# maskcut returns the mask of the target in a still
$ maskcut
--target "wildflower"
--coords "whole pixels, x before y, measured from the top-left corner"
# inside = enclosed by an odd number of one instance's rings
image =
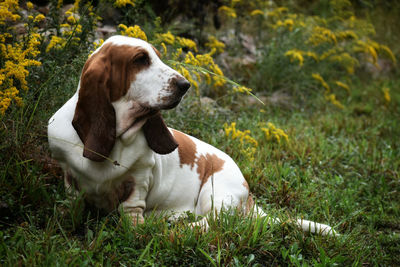
[[[330,43],[337,44],[337,39],[335,34],[329,29],[324,27],[317,26],[313,28],[312,33],[311,35],[307,41],[307,43],[317,46],[324,43]]]
[[[253,90],[249,88],[244,86],[236,86],[232,89],[236,92],[244,93],[249,94],[251,94],[249,93]]]
[[[58,0],[57,3],[57,9],[60,9],[63,5],[63,0]]]
[[[256,152],[256,148],[258,147],[258,143],[256,139],[253,138],[250,134],[251,134],[250,130],[241,131],[241,130],[236,129],[236,123],[232,122],[229,126],[226,122],[224,125],[224,130],[226,137],[230,137],[233,140],[239,140],[238,144],[240,149],[240,153],[244,155],[247,159],[251,161],[254,160],[254,156]]]
[[[34,8],[34,7],[33,3],[28,1],[27,3],[26,1],[26,6],[28,10],[30,10]]]
[[[0,2],[0,25],[4,25],[6,21],[16,21],[20,19],[20,17],[19,15],[15,13],[13,13],[19,10],[19,7],[18,0],[7,0]]]
[[[343,88],[348,92],[350,92],[350,89],[348,85],[342,82],[338,81],[334,82],[336,83],[336,85],[342,88]]]
[[[285,7],[278,7],[280,8],[276,8],[269,12],[267,14],[268,17],[275,17],[279,18],[280,17],[282,13],[286,12],[289,10]]]
[[[167,55],[167,51],[168,53],[167,48],[165,44],[165,43],[162,42],[161,45],[163,49],[163,54],[166,55]],[[180,51],[182,51],[181,49]]]
[[[54,35],[50,40],[50,41],[47,47],[46,48],[46,52],[48,52],[53,49],[61,49],[65,46],[66,42],[66,40],[64,38],[60,37]]]
[[[224,52],[225,46],[225,44],[217,40],[215,36],[208,36],[208,42],[204,45],[209,48],[214,52],[212,53],[210,54],[214,54],[216,52],[220,53]],[[213,50],[214,48],[214,51]]]
[[[171,45],[174,44],[175,40],[175,36],[169,31],[167,33],[159,34],[156,35],[156,37],[167,44]]]
[[[352,39],[356,40],[360,38],[358,36],[354,31],[350,30],[346,30],[344,31],[340,31],[335,33],[335,35],[339,41],[340,40]]]
[[[67,22],[71,24],[75,24],[77,22],[74,16],[73,15],[69,15],[71,16],[67,17]]]
[[[289,140],[288,135],[281,129],[276,127],[273,123],[269,122],[267,123],[267,127],[261,127],[261,129],[264,133],[266,138],[268,141],[272,140],[276,140],[279,144],[282,139],[283,138],[287,143]]]
[[[37,23],[42,21],[46,18],[45,17],[43,14],[39,14],[34,18],[33,22]]]
[[[344,107],[336,98],[335,94],[326,94],[325,97],[325,99],[333,104],[337,107],[341,109],[344,109]]]
[[[391,88],[385,87],[383,88],[382,89],[382,90],[384,94],[384,98],[387,104],[391,102],[390,89]]]
[[[118,27],[122,29],[121,32],[121,34],[127,36],[141,39],[147,41],[147,37],[143,30],[137,25],[128,27],[127,26],[123,24],[119,24],[119,26]]]
[[[135,1],[133,0],[117,0],[114,2],[114,6],[116,6],[118,8],[126,7],[126,5],[131,5],[133,8],[135,5]]]
[[[294,49],[287,51],[285,54],[285,56],[290,57],[290,61],[293,62],[294,60],[298,60],[299,64],[299,66],[302,66],[304,61],[304,56],[303,58],[302,52],[296,49]]]
[[[177,37],[176,40],[178,44],[182,47],[185,47],[194,51],[197,52],[197,47],[196,43],[192,40],[187,38],[179,37]]]
[[[394,64],[396,64],[397,61],[396,58],[390,48],[385,45],[379,45],[379,50],[385,52],[387,54]]]
[[[259,9],[257,9],[252,11],[251,10],[250,16],[256,16],[260,15],[263,16],[264,14],[264,12]]]
[[[330,87],[329,86],[325,81],[321,75],[317,73],[313,73],[312,75],[312,79],[313,78],[321,83],[322,86],[328,91],[330,91]]]
[[[347,52],[343,52],[343,53],[333,55],[329,57],[329,60],[333,62],[337,62],[341,64],[346,70],[349,74],[353,74],[354,72],[354,67],[359,64],[357,59],[353,57],[348,53]]]
[[[234,9],[227,6],[223,6],[219,7],[218,11],[222,13],[223,13],[229,17],[234,18],[238,17],[237,16],[236,11]]]

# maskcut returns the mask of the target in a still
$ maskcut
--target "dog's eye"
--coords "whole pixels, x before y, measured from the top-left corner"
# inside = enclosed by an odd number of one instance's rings
[[[149,57],[148,57],[147,53],[141,53],[137,55],[136,55],[133,60],[134,65],[135,64],[142,65],[148,65],[150,61]]]

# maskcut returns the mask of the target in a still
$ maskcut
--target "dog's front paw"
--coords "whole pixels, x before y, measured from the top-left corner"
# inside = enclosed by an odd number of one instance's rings
[[[133,226],[135,226],[139,224],[143,224],[144,223],[143,210],[142,208],[136,207],[137,208],[132,208],[126,209],[125,207],[124,213],[130,217],[132,221]]]
[[[197,221],[194,222],[189,224],[188,226],[193,229],[198,228],[200,228],[202,231],[207,232],[209,228],[209,225],[206,217],[202,218],[201,220]]]

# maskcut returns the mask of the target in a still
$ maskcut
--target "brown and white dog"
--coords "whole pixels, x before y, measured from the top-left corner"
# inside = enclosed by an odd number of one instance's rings
[[[67,189],[83,191],[86,200],[99,208],[111,211],[117,208],[132,216],[134,223],[143,223],[145,213],[168,213],[174,218],[188,211],[198,215],[207,215],[214,209],[219,212],[223,208],[238,208],[246,212],[251,205],[258,215],[266,216],[264,212],[252,204],[248,185],[237,165],[228,155],[214,147],[184,133],[167,128],[160,114],[160,110],[175,108],[191,85],[185,78],[162,62],[157,51],[147,42],[137,39],[121,36],[113,36],[94,52],[84,65],[77,91],[49,120],[48,129],[49,144],[52,155],[61,165],[65,173],[65,182]],[[304,220],[297,220],[298,225],[306,231],[319,232],[323,234],[335,233],[329,226]],[[194,224],[207,228],[207,216]]]

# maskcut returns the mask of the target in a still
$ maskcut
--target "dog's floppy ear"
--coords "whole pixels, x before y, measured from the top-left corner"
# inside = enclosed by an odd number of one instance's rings
[[[100,162],[109,156],[115,143],[116,135],[116,120],[115,111],[111,103],[110,88],[110,71],[111,65],[108,59],[98,53],[92,56],[86,63],[82,72],[79,95],[72,124],[84,145],[83,156],[91,160]]]
[[[154,116],[149,118],[146,122],[142,128],[144,132],[145,137],[150,148],[155,152],[159,154],[168,154],[175,150],[178,146],[178,144],[167,127],[160,113],[159,113]]]

